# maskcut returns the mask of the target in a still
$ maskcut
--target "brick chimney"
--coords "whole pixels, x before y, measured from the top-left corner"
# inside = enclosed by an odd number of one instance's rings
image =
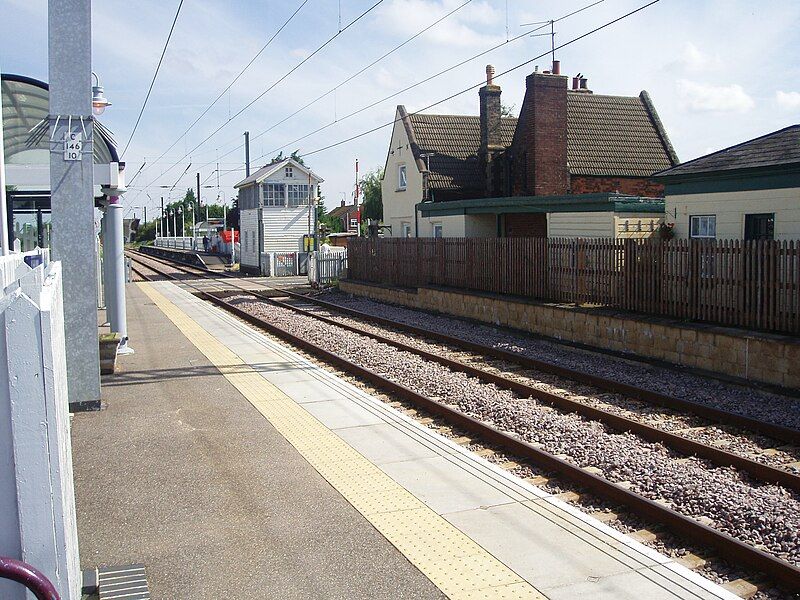
[[[479,90],[480,108],[480,142],[479,156],[483,168],[484,178],[484,191],[487,197],[496,196],[499,189],[498,175],[495,160],[496,155],[505,150],[501,138],[501,87],[493,84],[493,78],[495,71],[493,65],[486,65],[486,85]]]
[[[569,177],[567,163],[567,117],[566,112],[567,90],[567,76],[535,72],[526,78],[526,91],[512,145],[514,172],[513,191],[515,195],[559,195],[569,193]]]

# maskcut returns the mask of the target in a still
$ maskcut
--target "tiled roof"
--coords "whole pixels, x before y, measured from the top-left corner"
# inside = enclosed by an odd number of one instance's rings
[[[661,172],[658,176],[669,176],[765,167],[771,167],[781,165],[800,164],[800,125],[793,125],[786,128],[698,158]]]
[[[567,156],[570,174],[576,175],[649,177],[654,173],[675,165],[678,161],[649,98],[644,91],[639,97],[629,97],[567,92]],[[416,142],[415,157],[431,151],[429,184],[433,189],[483,190],[483,179],[477,155],[480,144],[480,124],[478,116],[411,114],[407,117],[410,122]],[[503,118],[501,130],[502,144],[507,147],[511,146],[517,118]]]
[[[649,177],[654,173],[677,164],[677,160],[649,99],[644,91],[639,97],[615,96],[567,92],[567,155],[570,174],[577,175]]]
[[[484,185],[477,154],[480,146],[480,125],[479,116],[412,114],[409,117],[419,150],[414,155],[431,152],[436,153],[428,159],[430,167],[429,186],[433,189],[483,190]],[[501,122],[501,138],[503,145],[510,146],[517,120],[516,118],[503,118]]]
[[[340,217],[348,213],[353,212],[357,212],[360,207],[351,204],[347,204],[343,206],[338,206],[328,212],[328,215],[332,217]]]

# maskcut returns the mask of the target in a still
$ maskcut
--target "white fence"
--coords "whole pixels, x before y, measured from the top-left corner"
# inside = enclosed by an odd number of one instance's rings
[[[0,516],[0,554],[25,561],[39,569],[52,581],[63,600],[79,600],[81,587],[73,482],[63,319],[61,265],[56,262],[31,269],[15,254],[0,261],[4,278],[16,265],[14,280],[5,286],[0,297]],[[27,597],[22,586],[6,580],[0,580],[0,598],[12,600],[23,600]]]
[[[308,277],[311,284],[317,286],[322,286],[329,285],[343,276],[344,271],[347,267],[347,252],[346,248],[333,248],[328,251],[317,251],[310,253],[308,265]]]
[[[44,248],[22,253],[14,253],[4,256],[0,256],[0,290],[4,289],[11,284],[30,271],[30,267],[26,264],[26,260],[34,265],[40,261],[45,265],[49,263],[50,252],[48,248]]]
[[[202,250],[202,241],[192,237],[157,237],[154,241],[154,246],[158,247],[187,250],[196,250],[198,245]]]

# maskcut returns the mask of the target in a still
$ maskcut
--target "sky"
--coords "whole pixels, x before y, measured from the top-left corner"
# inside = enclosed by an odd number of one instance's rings
[[[142,120],[124,157],[128,181],[145,164],[122,199],[131,213],[146,205],[153,216],[160,197],[176,199],[201,175],[203,200],[230,202],[235,194],[233,185],[244,176],[243,131],[250,131],[252,169],[264,165],[280,151],[298,151],[324,182],[320,187],[328,209],[353,196],[355,160],[359,160],[361,174],[384,165],[397,103],[413,112],[440,101],[429,113],[478,114],[477,88],[451,98],[452,94],[481,83],[490,62],[499,74],[525,62],[529,63],[495,80],[503,89],[502,103],[520,110],[527,73],[550,68],[550,55],[528,62],[549,50],[550,37],[522,35],[538,26],[527,24],[555,19],[590,4],[592,0],[393,0],[384,0],[309,59],[315,50],[379,0],[309,0],[229,90],[193,127],[189,128],[301,4],[304,0],[256,1],[185,0]],[[642,11],[556,51],[564,75],[583,73],[594,93],[631,95],[648,90],[681,162],[800,122],[800,3],[796,0],[662,0]],[[179,0],[104,0],[93,5],[93,65],[112,104],[100,120],[114,132],[120,150],[126,146],[166,40]],[[47,2],[43,0],[0,0],[0,71],[48,80]],[[648,0],[606,0],[555,24],[557,46],[645,4]],[[345,84],[345,80],[453,10],[453,14]],[[501,47],[410,90],[401,90],[496,46]],[[323,98],[291,118],[285,118],[323,94]],[[369,134],[314,152],[371,130]],[[238,115],[239,111],[264,92],[263,96]],[[353,116],[347,115],[377,102],[374,106]],[[307,57],[305,63],[274,85]]]

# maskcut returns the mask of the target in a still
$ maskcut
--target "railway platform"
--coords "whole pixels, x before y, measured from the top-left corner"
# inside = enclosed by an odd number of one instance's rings
[[[137,354],[122,359],[120,372],[104,380],[104,410],[73,417],[73,448],[82,561],[88,564],[145,564],[152,598],[542,598],[560,599],[709,598],[734,599],[735,595],[478,456],[218,308],[194,296],[178,284],[162,281],[128,285],[129,333]]]

